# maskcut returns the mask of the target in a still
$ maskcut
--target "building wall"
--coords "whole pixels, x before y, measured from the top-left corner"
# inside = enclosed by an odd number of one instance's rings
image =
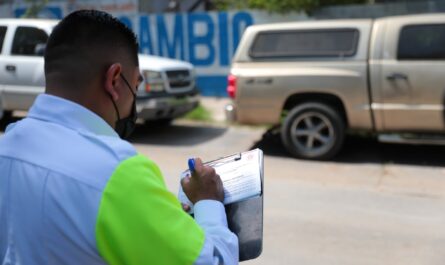
[[[198,76],[198,87],[203,95],[226,96],[226,77],[229,72],[231,59],[245,30],[249,25],[275,22],[304,20],[308,20],[307,16],[303,14],[273,15],[266,12],[252,11],[235,11],[231,12],[200,12],[188,13],[142,14],[134,16],[119,16],[121,20],[134,30],[139,39],[141,53],[156,55],[188,61],[194,65]]]
[[[79,0],[53,1],[41,13],[41,17],[61,18],[74,10],[81,8],[95,8],[105,10],[115,15],[134,30],[138,36],[140,44],[140,52],[143,53],[185,60],[195,65],[198,76],[198,85],[204,95],[221,96],[226,96],[226,77],[229,72],[231,60],[244,30],[248,25],[267,23],[316,19],[357,18],[373,18],[385,16],[419,13],[445,12],[445,1],[414,1],[399,3],[326,7],[315,12],[312,17],[302,14],[292,14],[282,15],[250,10],[246,11],[216,12],[170,13],[140,13],[139,10],[163,10],[167,1],[146,1],[128,0],[103,0],[99,1]],[[24,13],[27,6],[19,2],[13,4],[6,4],[0,5],[0,17],[17,17]],[[181,8],[186,8],[185,4],[193,5],[194,1],[183,1]]]

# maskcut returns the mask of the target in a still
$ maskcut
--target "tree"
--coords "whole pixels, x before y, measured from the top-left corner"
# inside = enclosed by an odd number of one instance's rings
[[[25,18],[37,18],[40,11],[45,7],[48,2],[48,0],[26,0],[25,2],[29,5],[25,13],[22,17]]]
[[[245,9],[250,8],[257,9],[266,10],[270,12],[283,13],[303,11],[306,12],[310,12],[317,8],[325,6],[337,5],[350,4],[359,4],[368,3],[370,0],[215,0],[215,5],[218,9],[222,10],[235,9]]]

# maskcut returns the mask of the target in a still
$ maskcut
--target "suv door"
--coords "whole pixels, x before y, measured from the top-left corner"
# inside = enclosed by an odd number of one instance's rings
[[[42,29],[30,26],[17,26],[15,30],[13,39],[12,44],[9,50],[5,52],[0,60],[0,76],[3,86],[2,103],[4,110],[28,110],[35,98],[38,94],[44,92],[44,87],[45,83],[43,74],[44,68],[43,53],[46,42],[48,38],[48,34]],[[15,29],[11,26],[10,31]]]
[[[3,55],[3,49],[4,45],[3,44],[5,40],[7,30],[7,26],[0,25],[0,62]],[[0,84],[0,94],[3,89],[3,85],[1,81]],[[2,77],[1,68],[0,70],[0,80],[2,80],[1,77]],[[1,106],[1,101],[0,103],[0,108]],[[0,109],[1,111],[1,107]]]
[[[381,109],[383,116],[383,126],[385,131],[426,131],[432,132],[444,130],[445,76],[445,17],[440,18],[436,17],[429,20],[425,18],[417,20],[401,20],[387,24],[388,31],[385,36],[385,54],[392,57],[382,63],[380,80],[381,86]]]
[[[0,24],[0,54],[2,54],[3,47],[3,43],[5,39],[7,28],[6,26],[1,26]]]

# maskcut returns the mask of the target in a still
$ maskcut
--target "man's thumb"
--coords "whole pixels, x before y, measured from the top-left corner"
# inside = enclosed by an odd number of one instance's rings
[[[184,191],[187,190],[188,190],[190,183],[191,180],[189,175],[188,175],[181,179],[181,183],[180,181],[182,187]]]

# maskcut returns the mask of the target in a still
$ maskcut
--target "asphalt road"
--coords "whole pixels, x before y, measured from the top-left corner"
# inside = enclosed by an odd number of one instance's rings
[[[397,264],[412,265],[445,264],[445,147],[416,146],[381,144],[372,139],[356,137],[349,138],[342,152],[334,162],[316,162],[293,159],[288,156],[281,145],[278,135],[263,129],[244,127],[222,127],[185,123],[163,128],[139,127],[131,140],[139,151],[155,160],[160,165],[170,189],[177,193],[179,173],[186,168],[186,158],[197,156],[207,160],[257,147],[263,149],[265,155],[265,198],[264,243],[262,255],[257,259],[243,264],[309,264],[313,265],[324,264],[354,265],[363,264]]]
[[[257,147],[265,152],[265,208],[263,253],[258,259],[242,263],[264,265],[298,264],[381,265],[389,264],[420,265],[443,265],[445,260],[445,147],[417,146],[381,144],[372,139],[353,137],[348,138],[345,147],[336,160],[331,162],[318,162],[298,160],[289,157],[284,150],[277,135],[260,128],[240,127],[229,127],[180,122],[168,127],[139,126],[130,140],[140,152],[155,160],[162,170],[169,189],[177,194],[180,172],[187,167],[187,157],[200,157],[207,160]]]

